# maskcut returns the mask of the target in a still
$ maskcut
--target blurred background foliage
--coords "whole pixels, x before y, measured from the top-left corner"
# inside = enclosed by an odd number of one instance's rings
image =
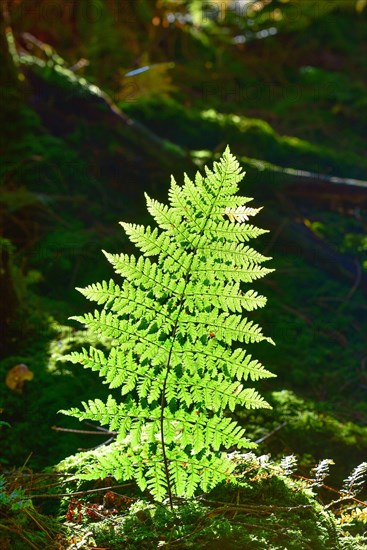
[[[340,479],[362,460],[367,441],[367,300],[367,194],[365,144],[366,87],[364,38],[367,8],[365,0],[247,0],[208,2],[197,0],[38,0],[2,0],[0,78],[4,101],[1,109],[0,222],[0,283],[1,299],[0,394],[1,420],[11,425],[0,427],[3,442],[0,461],[3,467],[20,466],[29,457],[29,466],[42,469],[79,449],[101,444],[101,437],[55,432],[50,427],[81,428],[70,419],[58,416],[56,411],[108,392],[93,373],[55,361],[61,351],[83,345],[83,334],[70,327],[68,316],[86,310],[86,302],[73,288],[113,276],[100,250],[133,252],[118,225],[119,220],[147,223],[142,191],[165,200],[171,172],[180,182],[184,170],[190,174],[219,156],[228,142],[247,171],[242,194],[255,197],[254,204],[266,205],[257,222],[272,231],[255,244],[260,251],[274,257],[275,274],[256,287],[268,297],[268,307],[256,314],[256,320],[277,343],[277,348],[258,345],[252,351],[278,377],[258,386],[275,408],[262,416],[236,412],[248,427],[248,436],[260,439],[282,425],[259,445],[262,452],[299,454],[307,467],[322,458],[333,458],[337,465],[333,474]],[[16,393],[4,383],[8,371],[17,364],[26,364],[35,376]]]

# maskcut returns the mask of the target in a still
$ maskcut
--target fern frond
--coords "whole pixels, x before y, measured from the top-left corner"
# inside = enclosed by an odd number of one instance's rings
[[[292,455],[294,454],[283,457],[280,462],[280,467],[283,472],[287,476],[291,475],[296,469],[297,467],[298,461],[295,455]]]
[[[230,242],[246,242],[251,239],[256,238],[264,234],[268,233],[268,230],[261,229],[254,226],[250,224],[238,225],[226,220],[225,220],[217,224],[211,223],[208,228],[208,232],[210,231],[213,237],[215,236],[217,239],[224,238]]]
[[[170,246],[171,240],[165,233],[159,233],[158,229],[156,228],[152,230],[150,226],[144,227],[146,226],[119,222],[132,242],[138,246],[141,251],[147,256],[156,255],[166,250]]]
[[[161,459],[157,459],[152,461],[146,472],[147,487],[154,498],[158,501],[163,501],[166,495],[167,491],[167,481],[165,472],[164,465]]]
[[[242,310],[251,311],[259,307],[263,307],[266,303],[266,297],[259,295],[255,290],[250,290],[245,293],[240,289],[240,283],[225,284],[217,281],[205,287],[200,287],[196,284],[188,283],[185,295],[185,303],[188,309],[194,312],[198,310],[208,310],[213,306],[226,312],[242,312]]]
[[[311,479],[311,484],[318,487],[322,487],[324,483],[325,478],[329,475],[330,466],[334,464],[334,461],[331,459],[323,459],[318,463],[316,467],[311,470],[314,472],[314,477],[315,478]]]
[[[222,261],[232,262],[233,263],[239,265],[243,262],[242,265],[247,266],[252,264],[262,263],[271,259],[259,253],[245,244],[233,242],[225,243],[219,243],[216,242],[212,243],[204,243],[203,247],[198,247],[198,250],[209,257],[214,257]]]
[[[236,208],[226,207],[225,212],[231,222],[235,222],[236,221],[242,223],[249,220],[249,216],[253,216],[257,214],[257,213],[261,211],[262,207],[257,209],[243,206],[240,206]]]
[[[260,362],[252,358],[251,354],[246,354],[245,350],[238,348],[233,351],[229,349],[209,343],[208,345],[209,349],[203,348],[200,352],[193,350],[187,353],[187,360],[184,364],[188,371],[192,372],[191,366],[195,365],[193,370],[201,372],[205,370],[209,372],[220,371],[232,378],[236,377],[238,381],[245,380],[257,381],[262,378],[274,377],[275,375],[265,369]]]
[[[263,335],[260,327],[247,319],[243,318],[239,315],[230,315],[226,313],[218,313],[215,318],[213,311],[210,313],[199,312],[195,317],[183,314],[178,318],[178,331],[185,333],[189,330],[188,324],[194,325],[198,336],[205,334],[209,336],[212,332],[212,336],[228,344],[235,340],[247,343],[259,342],[263,340],[271,340]]]
[[[341,492],[354,496],[358,494],[362,489],[367,479],[367,462],[363,462],[355,468],[349,476],[344,480],[343,485]]]
[[[82,475],[86,479],[113,474],[118,479],[134,479],[141,490],[148,489],[156,500],[163,501],[167,493],[172,504],[172,492],[180,496],[192,496],[199,488],[205,492],[232,475],[235,465],[224,451],[230,447],[251,449],[255,445],[246,439],[245,430],[225,414],[225,410],[269,408],[268,404],[254,388],[244,386],[247,380],[255,381],[274,376],[245,350],[232,346],[237,342],[249,344],[264,341],[274,343],[248,315],[266,304],[266,298],[245,285],[263,277],[273,271],[262,264],[270,259],[249,246],[246,242],[268,232],[247,222],[262,209],[246,206],[251,199],[237,194],[244,175],[236,159],[227,148],[221,159],[192,180],[185,173],[182,187],[172,177],[167,206],[146,195],[147,207],[157,227],[121,222],[122,228],[140,252],[140,256],[103,252],[117,274],[124,278],[120,285],[112,280],[92,284],[79,291],[89,300],[97,303],[103,309],[72,318],[83,324],[93,338],[90,348],[68,354],[68,359],[98,373],[104,383],[124,396],[120,403],[111,395],[104,404],[99,398],[82,403],[81,409],[74,408],[63,412],[80,420],[92,420],[108,426],[116,435],[116,441],[100,453]],[[112,344],[109,351],[98,349],[97,338]],[[289,470],[292,465],[289,461],[283,468]]]
[[[91,301],[95,301],[99,305],[111,302],[111,303],[121,295],[121,288],[111,280],[107,283],[106,281],[102,281],[102,283],[96,283],[89,285],[85,288],[77,288],[78,291]]]

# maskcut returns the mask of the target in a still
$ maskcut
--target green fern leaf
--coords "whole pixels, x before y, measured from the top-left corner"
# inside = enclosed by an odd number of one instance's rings
[[[103,253],[123,282],[103,281],[77,290],[103,309],[72,318],[84,325],[93,339],[90,348],[70,353],[66,358],[96,372],[111,389],[118,389],[122,397],[120,402],[110,395],[105,404],[99,398],[83,403],[81,409],[73,408],[62,413],[84,420],[94,420],[116,432],[116,441],[102,451],[81,475],[82,479],[95,479],[99,476],[113,475],[118,479],[134,479],[141,491],[149,490],[155,500],[162,501],[168,496],[172,506],[172,495],[192,497],[198,489],[207,491],[231,477],[235,465],[224,451],[233,447],[251,449],[256,445],[246,439],[244,429],[226,413],[238,407],[253,409],[270,407],[256,390],[245,383],[249,380],[254,381],[274,376],[245,350],[233,345],[239,342],[248,345],[262,341],[273,342],[250,317],[250,313],[266,305],[266,297],[245,286],[273,272],[262,264],[270,259],[249,246],[247,242],[267,232],[247,222],[261,210],[246,205],[251,199],[237,194],[243,175],[238,162],[227,148],[221,159],[192,180],[185,174],[182,187],[172,178],[168,196],[169,204],[165,205],[146,195],[147,208],[156,223],[154,227],[121,222],[122,227],[141,255]],[[97,340],[110,345],[110,351],[98,350]]]

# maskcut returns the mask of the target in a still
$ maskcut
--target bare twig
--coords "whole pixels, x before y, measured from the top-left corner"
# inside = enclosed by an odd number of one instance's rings
[[[117,432],[113,431],[113,432],[105,430],[101,431],[83,430],[73,429],[63,428],[56,426],[52,426],[51,429],[56,431],[65,432],[75,433],[91,435],[109,435],[116,436]]]
[[[262,515],[267,514],[271,514],[275,512],[285,511],[286,512],[292,512],[298,510],[311,509],[312,505],[281,506],[275,505],[268,505],[238,504],[228,503],[220,501],[213,501],[205,499],[200,499],[200,502],[207,504],[216,508],[207,514],[220,511],[221,512],[231,511],[244,512],[258,513]]]
[[[356,258],[355,263],[357,270],[356,278],[352,287],[348,293],[343,300],[338,309],[342,309],[350,299],[355,292],[358,288],[360,284],[362,276],[362,269],[360,264],[358,260]]]
[[[274,428],[273,430],[264,436],[255,441],[256,444],[261,443],[273,435],[287,424],[287,422],[283,422],[283,423]]]
[[[49,494],[27,495],[27,498],[31,499],[36,498],[59,498],[77,496],[82,496],[86,494],[97,492],[106,491],[113,489],[132,486],[133,484],[132,482],[127,484],[119,485],[106,487],[87,490],[82,491],[78,491],[70,493]]]

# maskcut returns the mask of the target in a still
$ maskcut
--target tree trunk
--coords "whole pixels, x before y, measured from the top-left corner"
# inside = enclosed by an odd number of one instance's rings
[[[7,35],[11,32],[9,24],[6,0],[0,0],[0,87],[2,95],[2,107],[0,111],[0,152],[5,166],[7,148],[13,144],[15,139],[19,139],[19,132],[21,132],[21,116],[20,111],[22,104],[22,96],[16,67],[9,49]],[[3,229],[0,223],[0,357],[8,353],[12,343],[12,323],[16,316],[19,306],[15,285],[11,269],[11,260],[8,240],[4,239]],[[4,182],[0,179],[0,202],[1,200],[1,190]]]
[[[10,26],[6,0],[0,0],[0,86],[2,97],[2,107],[0,113],[0,125],[1,129],[0,136],[0,151],[4,153],[7,145],[14,139],[18,139],[20,128],[22,121],[21,112],[21,108],[23,100],[21,87],[17,69],[9,49],[9,45],[8,36],[12,37],[12,32]]]

